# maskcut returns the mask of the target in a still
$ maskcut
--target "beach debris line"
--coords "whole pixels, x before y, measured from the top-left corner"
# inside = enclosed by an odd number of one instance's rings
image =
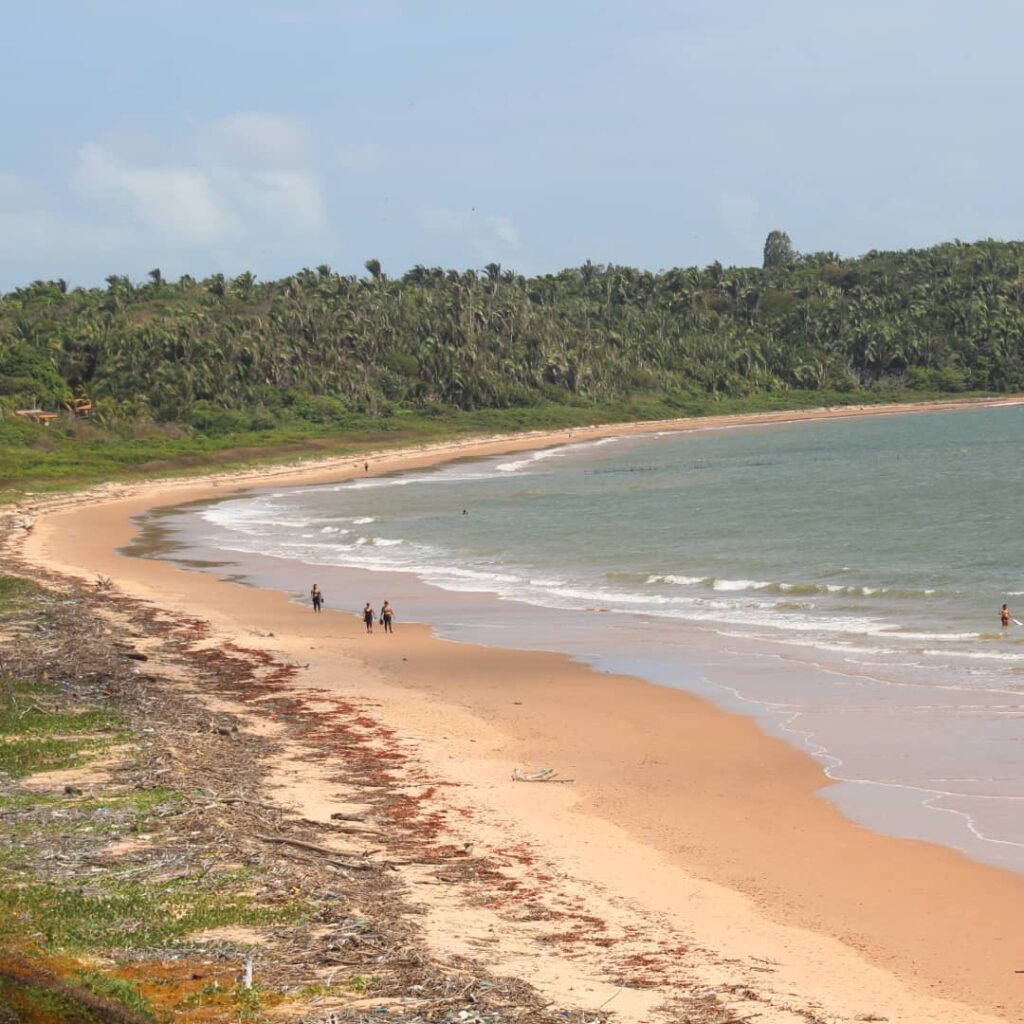
[[[523,772],[518,769],[514,769],[511,777],[513,781],[520,782],[533,782],[574,783],[574,779],[560,777],[554,769],[548,768],[543,768],[532,771]]]
[[[438,788],[453,783],[432,777],[370,709],[381,706],[367,697],[342,699],[304,685],[300,665],[218,635],[204,619],[155,608],[114,588],[101,592],[84,582],[32,569],[55,588],[0,615],[19,640],[0,654],[0,678],[59,680],[58,686],[29,693],[57,714],[107,708],[116,718],[116,733],[104,719],[94,729],[103,742],[132,738],[97,775],[76,775],[78,794],[44,795],[38,802],[13,779],[0,782],[18,801],[0,813],[26,830],[1,840],[20,858],[16,868],[51,886],[55,895],[32,913],[63,912],[63,893],[72,890],[81,917],[94,911],[80,896],[100,898],[109,884],[146,892],[144,929],[97,937],[90,947],[158,1007],[183,1024],[209,1024],[211,1012],[299,1012],[303,1024],[369,1024],[385,1012],[390,1024],[549,1024],[555,1018],[579,1024],[608,1024],[611,1004],[591,1010],[552,1002],[521,978],[502,974],[500,958],[435,960],[419,928],[419,907],[406,899],[409,884],[451,885],[444,897],[499,913],[501,921],[528,921],[526,936],[543,945],[545,955],[597,958],[593,968],[622,990],[662,988],[672,1001],[664,1019],[697,1024],[737,1024],[745,1007],[763,997],[744,984],[700,994],[689,976],[688,949],[673,935],[653,940],[644,921],[614,934],[571,893],[559,894],[550,880],[519,877],[521,870],[546,866],[523,841],[477,852],[438,797]],[[286,801],[259,799],[276,788],[280,770],[320,765],[342,804],[327,820],[306,818]],[[259,913],[250,934],[208,932],[175,910],[183,896],[220,917]],[[524,781],[572,782],[551,769],[518,770]],[[381,836],[382,849],[338,842],[345,833]],[[18,556],[0,547],[0,571],[28,568]],[[147,664],[123,657],[130,637],[150,655]],[[245,960],[255,956],[252,989],[245,988]],[[722,1004],[723,994],[743,1001],[732,1007]],[[252,727],[269,717],[273,732]],[[409,878],[392,869],[417,865]],[[182,679],[189,681],[189,700],[182,700]],[[808,1024],[825,1024],[818,1016],[803,1015]],[[123,845],[141,833],[148,841]]]
[[[95,914],[89,900],[102,900],[126,886],[140,925],[129,934],[113,926],[90,942],[90,954],[101,956],[160,1016],[194,1024],[281,1007],[308,1024],[364,1024],[384,1012],[392,1024],[470,1024],[546,1024],[554,1015],[544,997],[518,977],[497,975],[473,960],[438,961],[428,951],[394,868],[404,864],[437,865],[492,892],[499,872],[479,856],[451,863],[437,833],[442,819],[430,804],[431,786],[415,799],[401,791],[398,756],[370,741],[360,709],[340,700],[327,723],[319,700],[313,710],[290,688],[297,670],[264,651],[208,642],[212,634],[200,620],[166,614],[114,591],[97,593],[90,585],[55,578],[62,588],[22,602],[17,615],[0,613],[19,638],[0,658],[0,694],[5,678],[44,680],[15,707],[33,700],[49,714],[109,714],[129,740],[99,777],[37,796],[13,779],[0,777],[5,835],[0,848],[17,857],[14,866],[0,865],[0,884],[16,869],[54,894],[34,906],[26,941],[65,972],[79,963],[33,924],[40,915],[61,912],[68,892],[79,917]],[[281,738],[251,731],[250,702],[271,711],[290,741],[310,744],[301,758],[323,759],[356,806],[335,812],[329,823],[298,817],[294,808],[260,800],[282,755]],[[143,1024],[145,1018],[80,992],[72,977],[56,980],[62,998],[92,1011],[98,1024]],[[340,834],[371,835],[387,820],[388,848],[336,849],[328,844]],[[193,910],[254,931],[249,938],[196,929]],[[151,660],[145,666],[126,658],[120,635],[145,639]],[[561,1015],[571,1021],[606,1024],[606,1013],[571,1007]],[[109,736],[109,721],[87,719],[83,740]],[[0,986],[15,984],[3,976],[10,952],[0,942]],[[189,701],[181,701],[181,674],[195,684]],[[188,915],[173,913],[187,892]],[[142,832],[147,843],[118,846]],[[18,989],[48,987],[33,977]],[[115,899],[107,916],[121,912]]]

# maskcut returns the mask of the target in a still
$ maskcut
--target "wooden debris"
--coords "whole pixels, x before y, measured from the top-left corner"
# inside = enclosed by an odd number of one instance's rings
[[[372,1000],[391,1008],[391,1024],[479,1024],[549,1024],[553,1019],[604,1024],[611,1011],[550,1004],[519,978],[498,977],[470,958],[447,963],[431,959],[405,886],[432,879],[496,906],[507,900],[540,921],[567,916],[545,904],[503,870],[503,857],[530,864],[531,851],[475,851],[447,816],[439,782],[410,762],[398,738],[374,718],[373,704],[297,688],[304,683],[299,666],[283,663],[272,654],[215,638],[208,623],[157,609],[118,592],[109,579],[100,577],[95,587],[53,575],[48,582],[61,593],[48,607],[46,623],[0,663],[0,675],[60,680],[60,699],[116,708],[140,742],[126,760],[107,769],[119,793],[165,789],[177,795],[160,814],[167,828],[125,851],[109,852],[111,831],[69,828],[55,841],[43,833],[27,840],[41,872],[56,879],[83,879],[102,867],[114,877],[148,882],[213,877],[218,865],[238,865],[250,872],[257,906],[307,905],[311,915],[269,929],[260,941],[258,989],[279,994],[357,974],[372,979]],[[303,820],[294,810],[273,803],[270,769],[286,744],[305,751],[345,793],[344,805],[366,808],[362,814],[338,812],[328,820]],[[213,957],[229,965],[228,984],[245,983],[245,952],[227,939],[165,951],[171,959],[194,957],[201,972]],[[307,1002],[303,1024],[364,1024],[371,1019],[351,997],[337,1006],[333,993]],[[341,833],[379,835],[380,849],[347,855],[324,844]],[[726,1024],[740,1019],[720,1004],[685,997],[686,1005],[708,1013],[679,1019]],[[140,674],[118,636],[144,641],[150,665]],[[515,771],[515,781],[572,783],[552,769]],[[247,715],[272,716],[277,728],[269,736],[248,728]],[[97,814],[93,801],[69,801],[73,815]],[[387,869],[416,864],[427,869],[402,879]],[[41,571],[8,558],[4,567],[41,577]],[[651,964],[630,966],[626,990]],[[592,934],[600,921],[582,918],[580,928]],[[117,812],[107,810],[103,825],[118,827]],[[118,949],[128,962],[143,950]],[[189,699],[182,700],[181,675],[188,679]],[[154,961],[139,961],[139,972],[151,972]],[[566,950],[575,938],[553,936]],[[168,663],[175,666],[174,678],[161,674]],[[237,734],[244,740],[225,743],[221,737]],[[235,716],[224,702],[242,709]]]
[[[254,837],[265,842],[284,844],[326,856],[343,867],[358,870],[379,870],[382,865],[363,860],[352,860],[340,851],[310,843],[306,841],[284,836],[273,836],[255,833]],[[368,851],[363,857],[367,857],[372,853],[380,851]]]
[[[575,779],[559,777],[554,769],[545,768],[529,772],[520,772],[519,769],[515,769],[512,774],[512,780],[519,782],[543,782],[566,783],[573,783]]]

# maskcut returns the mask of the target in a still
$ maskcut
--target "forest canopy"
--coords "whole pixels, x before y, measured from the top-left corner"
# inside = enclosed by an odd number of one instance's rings
[[[169,281],[156,269],[141,283],[113,274],[102,289],[69,288],[64,281],[36,281],[0,297],[0,411],[26,407],[60,409],[77,397],[90,399],[102,421],[176,423],[203,434],[260,429],[287,422],[342,423],[353,414],[382,418],[407,409],[504,409],[554,403],[599,403],[646,396],[722,398],[797,391],[840,392],[893,386],[931,392],[1024,390],[1024,243],[984,241],[842,259],[834,253],[796,255],[783,232],[772,232],[762,268],[706,267],[651,272],[622,266],[593,264],[528,278],[495,264],[467,272],[420,266],[391,279],[377,260],[368,260],[366,276],[340,276],[327,266],[302,270],[282,280],[260,283],[252,274]]]

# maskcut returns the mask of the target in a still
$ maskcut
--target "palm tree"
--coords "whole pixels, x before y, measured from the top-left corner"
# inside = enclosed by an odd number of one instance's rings
[[[256,275],[249,271],[245,271],[236,276],[233,282],[233,286],[235,291],[241,298],[246,299],[250,298],[255,284]]]

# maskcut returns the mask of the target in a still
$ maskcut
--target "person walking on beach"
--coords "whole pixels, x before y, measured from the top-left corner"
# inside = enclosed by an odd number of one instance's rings
[[[1010,610],[1005,602],[1001,609],[1000,616],[1001,626],[1005,628],[1009,626],[1012,618]]]
[[[380,622],[385,633],[393,633],[392,622],[394,614],[389,602],[386,599],[383,603],[380,614]]]
[[[363,619],[367,633],[373,633],[374,610],[370,602],[367,602],[364,607],[363,612]]]
[[[318,584],[314,584],[311,589],[310,596],[314,612],[319,614],[322,610],[323,596]]]

